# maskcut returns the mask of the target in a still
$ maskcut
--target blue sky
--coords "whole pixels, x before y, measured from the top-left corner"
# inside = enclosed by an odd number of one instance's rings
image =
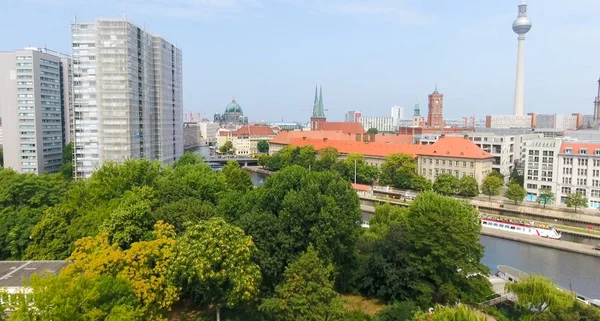
[[[417,99],[425,110],[427,97],[437,82],[440,92],[445,93],[445,116],[451,118],[474,115],[481,119],[487,114],[508,114],[512,112],[516,63],[517,36],[510,30],[517,13],[517,0],[205,0],[0,0],[1,50],[10,50],[27,46],[43,46],[70,53],[70,23],[75,15],[79,21],[90,21],[97,17],[120,17],[124,12],[130,20],[182,47],[184,58],[184,110],[205,113],[208,118],[225,107],[234,95],[250,120],[291,121],[307,121],[310,116],[315,83],[322,83],[328,119],[341,121],[346,110],[359,110],[371,116],[388,115],[391,105],[402,105],[409,116]],[[529,0],[529,14],[534,24],[525,43],[526,60],[525,111],[543,113],[591,112],[600,72],[600,23],[596,14],[600,9],[599,0]]]

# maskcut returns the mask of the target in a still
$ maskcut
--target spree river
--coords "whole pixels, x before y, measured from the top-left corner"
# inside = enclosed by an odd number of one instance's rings
[[[479,242],[486,248],[482,263],[489,267],[494,274],[498,265],[507,265],[529,273],[541,274],[551,279],[557,284],[564,288],[569,289],[589,298],[600,299],[600,258],[549,248],[482,235]],[[251,172],[253,185],[262,185],[267,175]],[[208,155],[208,148],[202,148],[199,152],[204,155]]]

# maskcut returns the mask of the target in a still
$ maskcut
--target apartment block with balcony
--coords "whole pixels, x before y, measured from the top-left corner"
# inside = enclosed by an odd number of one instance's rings
[[[71,104],[70,96],[71,88],[70,75],[71,57],[51,50],[39,48],[26,48],[22,50],[0,53],[0,108],[3,113],[3,132],[4,166],[21,173],[30,173],[37,174],[57,172],[62,165],[62,154],[64,145],[69,141]]]
[[[526,145],[526,154],[524,170],[524,186],[527,192],[526,200],[531,201],[537,201],[540,189],[545,188],[549,189],[556,194],[558,193],[557,178],[559,170],[559,166],[558,155],[560,151],[562,141],[559,139],[545,138],[529,141]]]
[[[579,193],[585,196],[589,201],[589,206],[593,208],[600,208],[600,143],[572,142],[564,141],[561,146],[560,152],[558,156],[557,187],[556,202],[564,204],[566,196],[572,193]]]
[[[75,159],[74,170],[76,179],[88,177],[106,161],[122,162],[134,158],[144,158],[160,161],[167,164],[176,161],[183,153],[182,67],[182,51],[164,39],[153,35],[124,19],[99,19],[89,23],[76,23],[72,25],[74,113],[74,124],[75,130],[74,149]]]

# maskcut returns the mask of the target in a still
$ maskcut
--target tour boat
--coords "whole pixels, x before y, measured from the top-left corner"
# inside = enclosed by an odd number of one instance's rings
[[[560,240],[562,235],[553,227],[545,224],[541,224],[533,222],[528,222],[517,219],[508,219],[484,216],[480,218],[483,227],[516,233],[547,238],[551,239]]]

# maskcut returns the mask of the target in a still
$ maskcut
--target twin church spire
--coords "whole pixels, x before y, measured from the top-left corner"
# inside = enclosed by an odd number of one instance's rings
[[[322,85],[319,89],[316,85],[315,90],[315,97],[314,102],[313,113],[312,117],[317,118],[325,118],[323,103],[322,92]]]

